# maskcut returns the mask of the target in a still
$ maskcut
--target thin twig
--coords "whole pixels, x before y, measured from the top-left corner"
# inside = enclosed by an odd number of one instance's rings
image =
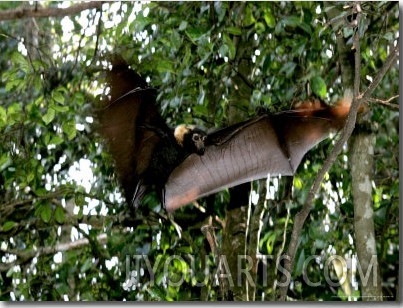
[[[257,280],[259,259],[257,258],[260,254],[259,249],[259,241],[261,232],[263,225],[262,219],[267,209],[268,200],[265,197],[263,200],[259,200],[253,211],[252,215],[247,215],[250,216],[247,232],[247,237],[250,237],[246,247],[246,255],[252,259],[252,269],[251,267],[252,284],[246,283],[247,290],[246,295],[246,299],[249,301],[255,301]],[[259,196],[266,196],[270,178],[270,174],[267,180],[259,180]]]
[[[286,206],[287,210],[287,214],[285,223],[284,224],[283,237],[283,241],[281,246],[277,254],[276,255],[276,263],[275,270],[277,270],[279,266],[280,257],[283,253],[287,239],[287,229],[290,218],[290,210],[291,202],[289,201],[287,201]],[[278,284],[277,280],[274,280],[273,285],[273,291],[275,292],[276,289]]]
[[[368,98],[368,101],[372,103],[376,103],[384,105],[391,108],[399,110],[400,107],[399,104],[395,104],[389,103],[392,101],[400,97],[398,96],[400,95],[396,95],[386,100],[378,99],[379,98],[374,98],[372,97]]]

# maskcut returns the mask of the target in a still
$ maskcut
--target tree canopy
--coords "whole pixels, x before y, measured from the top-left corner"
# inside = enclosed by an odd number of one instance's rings
[[[40,300],[143,300],[147,301],[284,300],[337,301],[398,300],[399,242],[399,62],[399,6],[396,2],[63,2],[0,2],[0,11],[0,217],[0,301]],[[115,54],[123,57],[158,93],[157,102],[163,116],[171,127],[182,123],[195,124],[209,131],[242,121],[262,112],[272,113],[291,109],[295,103],[314,97],[333,105],[349,88],[354,94],[353,109],[366,102],[367,112],[356,120],[353,111],[345,129],[308,152],[294,177],[269,177],[209,196],[171,214],[166,213],[155,194],[149,194],[134,215],[130,213],[115,175],[113,161],[98,130],[96,114],[98,101],[105,91],[103,71],[109,67],[108,58]]]

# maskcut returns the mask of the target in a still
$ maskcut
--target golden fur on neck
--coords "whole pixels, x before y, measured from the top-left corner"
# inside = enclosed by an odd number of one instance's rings
[[[177,141],[179,145],[183,146],[184,138],[184,137],[189,131],[194,129],[194,127],[193,125],[181,124],[175,128],[174,135],[174,136]]]

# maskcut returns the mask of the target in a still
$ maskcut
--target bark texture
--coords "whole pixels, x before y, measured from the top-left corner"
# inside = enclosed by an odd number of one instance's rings
[[[374,146],[375,140],[374,135],[367,133],[360,133],[352,138],[351,142],[352,150],[351,161],[352,183],[352,191],[354,202],[354,223],[356,247],[358,258],[358,273],[360,277],[362,298],[363,301],[378,301],[382,300],[382,291],[380,270],[378,265],[374,225],[372,193],[373,163]]]

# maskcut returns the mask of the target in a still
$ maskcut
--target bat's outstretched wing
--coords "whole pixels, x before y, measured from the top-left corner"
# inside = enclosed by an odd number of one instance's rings
[[[117,174],[125,194],[126,201],[130,204],[137,193],[141,193],[141,176],[149,166],[151,158],[155,148],[161,137],[154,130],[146,129],[148,127],[156,127],[164,131],[170,130],[159,113],[155,103],[156,90],[148,87],[146,82],[137,74],[123,61],[115,61],[111,70],[106,71],[106,80],[109,87],[109,91],[99,114],[100,127],[101,133],[107,141],[109,150],[114,159]]]
[[[272,115],[263,116],[222,129],[208,136],[209,143],[203,156],[191,155],[171,173],[165,187],[165,206],[168,211],[172,211],[199,198],[252,180],[264,178],[269,174],[274,175],[293,175],[305,154],[318,143],[328,137],[329,133],[342,127],[348,114],[351,98],[340,101],[335,107],[330,107],[317,103],[305,102],[295,110]]]

